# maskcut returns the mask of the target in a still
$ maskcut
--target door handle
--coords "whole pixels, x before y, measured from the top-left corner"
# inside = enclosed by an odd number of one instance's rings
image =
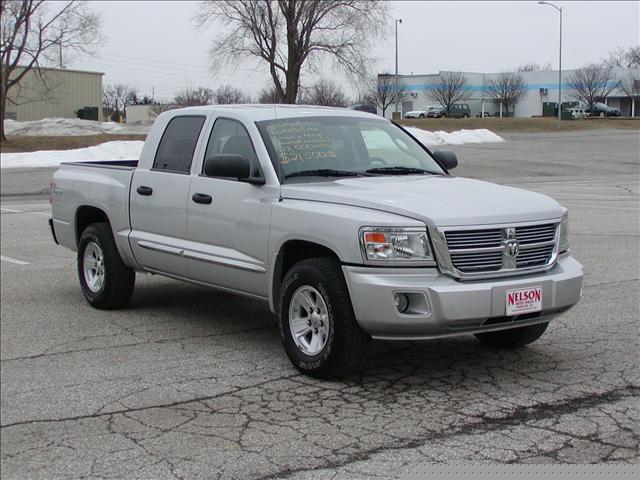
[[[154,190],[150,187],[146,186],[138,186],[136,192],[137,190],[137,193],[144,196],[148,196],[152,195],[153,191]]]
[[[192,196],[192,200],[196,203],[203,204],[211,204],[212,202],[212,197],[209,195],[200,193],[196,193]]]

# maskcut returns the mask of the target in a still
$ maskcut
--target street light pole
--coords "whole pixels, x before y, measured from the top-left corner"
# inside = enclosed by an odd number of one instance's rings
[[[398,99],[399,101],[398,94],[399,88],[398,65],[398,23],[402,24],[402,19],[396,19],[395,22],[395,93],[394,91],[395,99],[395,112],[398,112]]]
[[[559,13],[559,59],[558,82],[558,129],[561,125],[561,102],[562,68],[562,7],[556,6],[555,4],[541,0],[537,4],[543,5],[547,5],[551,6],[556,9]]]

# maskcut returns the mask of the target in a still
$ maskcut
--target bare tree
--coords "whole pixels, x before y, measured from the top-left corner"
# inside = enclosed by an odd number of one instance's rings
[[[75,1],[63,2],[46,2],[42,0],[26,0],[20,1],[0,0],[0,20],[1,34],[0,55],[1,59],[0,72],[0,138],[5,141],[4,118],[10,91],[17,86],[28,74],[34,74],[43,82],[47,82],[41,67],[54,62],[61,62],[62,52],[77,54],[91,53],[100,38],[100,17],[89,10],[84,2]],[[19,99],[13,97],[10,103],[19,104]]]
[[[212,104],[215,97],[214,93],[210,88],[204,87],[200,87],[194,88],[188,87],[177,93],[174,99],[175,104],[182,107],[208,105]]]
[[[640,68],[640,46],[633,47],[626,49],[620,47],[615,50],[610,52],[608,57],[602,61],[608,66],[614,68]]]
[[[383,118],[386,113],[386,109],[397,102],[399,103],[406,99],[408,95],[406,86],[400,83],[396,84],[395,77],[391,74],[387,73],[383,73],[374,78],[370,79],[365,82],[365,90],[362,96],[366,102],[372,104],[382,111]]]
[[[618,79],[618,87],[623,91],[626,96],[630,97],[631,101],[631,109],[630,113],[631,117],[636,116],[635,105],[636,101],[640,98],[640,67],[635,69],[632,69],[627,72],[622,74]]]
[[[323,57],[330,58],[338,67],[359,78],[371,62],[368,52],[369,46],[382,35],[386,26],[388,6],[381,0],[328,0],[324,1],[306,0],[221,0],[201,2],[201,11],[193,18],[200,28],[222,24],[226,29],[217,35],[210,50],[213,70],[217,70],[224,64],[237,65],[242,59],[251,58],[267,64],[275,89],[283,103],[296,103],[299,89],[301,72],[306,65],[316,68]]]
[[[282,98],[274,85],[271,86],[268,86],[262,89],[258,94],[258,103],[265,104],[275,104],[282,103]]]
[[[527,93],[526,85],[521,74],[514,72],[501,72],[494,78],[487,81],[484,86],[484,93],[493,101],[504,106],[506,115],[508,115],[510,106],[514,112],[517,104]]]
[[[249,103],[250,101],[249,97],[246,95],[239,89],[228,84],[219,87],[215,92],[215,100],[217,104],[238,104]]]
[[[126,107],[133,104],[137,103],[138,99],[136,89],[125,84],[116,84],[112,85],[108,85],[103,88],[103,116],[109,116],[117,121],[121,118],[124,118],[126,114]]]
[[[591,64],[576,70],[568,78],[567,83],[572,92],[572,96],[577,100],[584,103],[590,110],[596,102],[603,100],[618,86],[618,82],[614,76],[612,67],[604,64]]]
[[[547,63],[543,65],[534,62],[530,62],[522,65],[517,68],[517,72],[526,72],[551,71],[552,67],[550,63]]]
[[[341,87],[336,83],[329,80],[322,79],[310,87],[303,97],[301,103],[313,105],[340,107],[345,107],[347,103],[347,99],[345,94]]]
[[[436,83],[427,82],[424,86],[428,95],[445,109],[448,115],[452,106],[456,103],[470,98],[471,93],[468,87],[466,78],[464,74],[460,72],[441,72]]]

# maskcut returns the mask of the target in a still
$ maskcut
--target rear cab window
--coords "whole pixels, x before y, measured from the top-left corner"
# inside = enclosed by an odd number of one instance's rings
[[[178,116],[173,118],[166,127],[156,152],[153,165],[152,170],[176,173],[189,174],[197,142],[202,128],[206,119],[206,116],[195,116]]]

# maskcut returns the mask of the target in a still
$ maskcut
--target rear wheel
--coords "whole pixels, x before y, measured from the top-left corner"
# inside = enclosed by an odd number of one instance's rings
[[[543,323],[506,330],[476,334],[475,336],[482,342],[493,347],[502,348],[516,348],[524,346],[533,342],[540,338],[547,328],[550,323]]]
[[[419,118],[424,119],[425,117],[425,115],[424,114],[420,114],[419,117]]]
[[[78,247],[77,265],[80,284],[86,300],[91,306],[101,309],[114,309],[125,305],[129,300],[132,294],[135,282],[135,272],[124,264],[118,252],[110,226],[106,223],[95,223],[88,226],[82,233]]]
[[[370,338],[358,325],[354,315],[348,291],[339,263],[332,258],[313,258],[299,262],[292,267],[284,278],[280,296],[278,312],[281,336],[287,356],[296,368],[303,373],[317,378],[329,378],[340,377],[352,372],[358,368],[365,357]]]

